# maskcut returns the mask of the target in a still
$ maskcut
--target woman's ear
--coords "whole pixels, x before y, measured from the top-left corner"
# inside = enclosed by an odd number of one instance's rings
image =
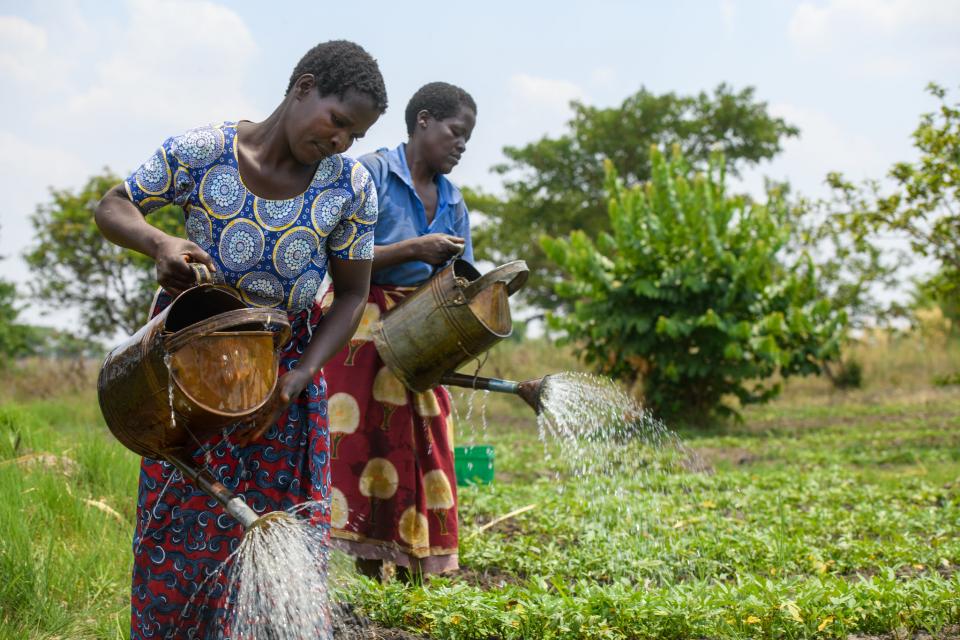
[[[309,95],[316,85],[315,75],[307,73],[300,76],[295,82],[293,90],[294,98],[301,99]]]
[[[429,119],[432,117],[429,111],[424,109],[419,111],[417,115],[417,126],[422,129],[424,129],[427,127]]]

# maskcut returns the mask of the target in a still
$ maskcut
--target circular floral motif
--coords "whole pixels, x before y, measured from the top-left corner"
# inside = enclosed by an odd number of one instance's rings
[[[313,303],[317,295],[323,279],[320,273],[316,271],[310,270],[302,274],[297,280],[293,286],[290,293],[288,309],[292,311],[309,308]]]
[[[314,229],[321,237],[327,236],[337,225],[340,221],[343,207],[351,201],[351,196],[345,189],[330,189],[319,194],[315,199],[311,208],[311,217]]]
[[[241,181],[237,169],[227,165],[215,165],[206,173],[201,181],[200,190],[200,200],[213,217],[223,219],[232,217],[241,211],[246,195],[246,190]]]
[[[261,271],[247,273],[238,280],[237,287],[245,301],[255,306],[268,307],[278,306],[283,300],[283,288],[278,278],[273,274]]]
[[[364,191],[361,205],[359,206],[351,217],[351,219],[367,225],[372,225],[376,223],[378,218],[378,203],[371,181]]]
[[[135,180],[137,185],[143,192],[153,195],[163,194],[170,186],[171,172],[166,156],[165,150],[161,147],[136,171]]]
[[[299,276],[309,264],[319,244],[319,239],[313,231],[305,227],[296,227],[283,234],[274,247],[273,256],[274,267],[281,277],[291,279]]]
[[[221,235],[219,246],[220,259],[227,268],[233,271],[246,271],[254,267],[261,259],[263,255],[265,240],[262,232],[257,225],[246,219],[237,219],[227,225]]]
[[[343,158],[339,155],[334,155],[326,157],[320,162],[313,178],[311,187],[324,188],[330,185],[340,178],[343,168]]]
[[[301,212],[303,204],[303,197],[298,195],[295,199],[283,200],[271,200],[255,197],[253,201],[254,214],[258,222],[264,227],[273,231],[280,231],[286,229],[296,221]]]
[[[350,247],[349,254],[349,258],[355,260],[368,260],[373,259],[374,232],[367,232],[356,239]]]
[[[170,204],[165,198],[159,197],[147,197],[139,202],[139,207],[143,213],[147,214]]]
[[[178,168],[174,177],[175,192],[174,197],[174,202],[179,205],[185,204],[195,188],[195,181],[190,173],[186,169]]]
[[[212,222],[206,212],[198,207],[189,207],[186,223],[186,229],[188,238],[202,248],[207,249],[213,244],[212,235]]]
[[[325,245],[313,255],[312,264],[317,267],[318,267],[321,273],[325,273],[328,263],[328,256],[326,250],[326,245]]]
[[[176,154],[182,163],[190,167],[202,167],[213,163],[222,155],[225,144],[224,134],[219,128],[209,126],[191,130],[175,139]]]
[[[355,223],[344,220],[336,228],[331,235],[329,241],[330,248],[336,251],[341,251],[347,249],[357,236],[358,227]]]
[[[370,180],[370,175],[366,168],[359,162],[355,162],[351,170],[351,183],[354,193],[359,195],[365,191],[366,186]]]

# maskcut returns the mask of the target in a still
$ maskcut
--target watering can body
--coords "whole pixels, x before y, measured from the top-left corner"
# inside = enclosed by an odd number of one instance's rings
[[[513,332],[508,297],[524,284],[529,273],[526,263],[521,260],[510,262],[482,275],[469,262],[457,259],[440,271],[388,313],[373,329],[373,339],[381,358],[406,387],[418,393],[439,385],[442,376],[475,358]]]
[[[202,285],[185,291],[137,332],[110,352],[102,365],[98,381],[99,402],[108,428],[121,443],[140,455],[157,458],[194,448],[225,427],[252,418],[270,400],[277,382],[279,348],[290,338],[290,327],[286,314],[278,310],[249,308],[232,292],[210,285]]]

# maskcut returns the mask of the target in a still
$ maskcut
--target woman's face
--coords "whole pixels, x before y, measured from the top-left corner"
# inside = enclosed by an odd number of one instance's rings
[[[371,97],[349,88],[342,98],[335,95],[320,96],[312,76],[306,75],[300,78],[291,90],[293,101],[287,120],[286,130],[292,153],[301,164],[314,165],[326,157],[347,151],[356,139],[361,138],[380,115]]]
[[[456,115],[440,120],[436,119],[426,111],[421,111],[418,115],[417,128],[414,132],[422,158],[433,171],[447,175],[459,162],[473,131],[476,121],[476,115],[470,108],[462,105]]]

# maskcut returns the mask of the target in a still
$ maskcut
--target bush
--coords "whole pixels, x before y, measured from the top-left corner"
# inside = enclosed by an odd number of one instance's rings
[[[651,181],[640,187],[625,188],[608,163],[606,180],[612,234],[602,233],[594,241],[578,230],[565,239],[541,238],[546,254],[570,276],[556,291],[574,309],[570,314],[550,316],[550,323],[579,348],[581,356],[603,373],[641,386],[645,402],[663,416],[701,419],[737,411],[724,400],[733,395],[743,404],[767,401],[779,392],[779,385],[766,382],[772,375],[788,376],[819,373],[823,362],[837,358],[845,315],[817,295],[815,268],[804,254],[787,262],[787,249],[792,230],[789,208],[776,191],[765,205],[725,193],[722,159],[713,164],[706,174],[693,174],[678,151],[670,158],[653,149]]]

